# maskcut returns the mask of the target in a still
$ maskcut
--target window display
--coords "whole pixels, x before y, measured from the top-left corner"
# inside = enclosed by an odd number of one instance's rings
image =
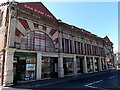
[[[24,81],[29,80],[34,80],[35,79],[36,65],[36,58],[31,56],[25,56],[27,57],[23,56],[19,56],[21,57],[18,57],[17,62],[17,71],[16,69],[17,75],[17,80],[19,81],[23,81],[26,80]]]
[[[95,71],[98,71],[98,60],[100,59],[96,58],[94,59],[95,67]]]
[[[92,58],[87,58],[87,64],[88,72],[93,72],[93,62]]]
[[[42,76],[40,77],[45,78],[55,78],[56,77],[57,79],[58,75],[58,59],[54,57],[55,58],[51,57],[42,57]]]
[[[47,58],[43,57],[42,62],[42,78],[49,78],[50,76],[50,58]]]
[[[101,62],[102,70],[105,70],[105,59],[101,59]]]
[[[73,74],[73,58],[63,58],[63,62],[64,74],[67,75]]]
[[[81,57],[76,57],[77,67],[77,72],[82,74],[83,72],[83,59],[85,58]]]

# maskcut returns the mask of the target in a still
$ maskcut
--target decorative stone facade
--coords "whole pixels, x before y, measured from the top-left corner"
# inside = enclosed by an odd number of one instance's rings
[[[1,19],[0,24],[0,40],[1,44],[0,48],[1,52],[0,54],[1,70],[1,85],[6,86],[12,85],[18,83],[22,83],[35,80],[39,80],[47,78],[62,78],[67,76],[78,75],[85,73],[97,72],[105,70],[109,70],[109,68],[114,67],[116,66],[114,64],[113,45],[112,43],[107,36],[104,38],[99,37],[83,29],[65,23],[60,20],[57,20],[45,6],[40,2],[34,2],[28,3],[30,2],[22,3],[16,2],[12,1],[14,2],[9,2],[2,4],[1,3],[0,10]]]

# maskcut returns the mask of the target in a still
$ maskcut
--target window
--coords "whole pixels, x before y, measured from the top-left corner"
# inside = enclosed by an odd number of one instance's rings
[[[28,33],[23,39],[21,44],[20,47],[21,49],[34,50],[39,51],[43,51],[46,52],[44,51],[53,52],[55,51],[55,48],[53,42],[45,33],[36,31],[35,31]]]
[[[87,56],[87,45],[85,43],[84,46],[85,53]]]
[[[77,42],[75,40],[74,45],[75,49],[75,53],[77,53],[77,45],[76,47]]]
[[[68,39],[65,39],[65,46],[64,50],[65,48],[65,53],[69,53],[69,44]]]
[[[77,53],[80,54],[80,42],[78,42],[77,45]]]
[[[64,53],[64,38],[62,38],[62,50]]]
[[[70,53],[72,53],[72,41],[70,39]]]
[[[81,45],[80,50],[82,56],[83,53],[83,43],[81,43]]]
[[[2,24],[3,14],[3,12],[0,12],[0,26]]]

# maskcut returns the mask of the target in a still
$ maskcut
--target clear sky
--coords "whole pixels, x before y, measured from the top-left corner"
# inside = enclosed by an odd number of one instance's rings
[[[83,28],[86,30],[90,31],[92,33],[97,35],[98,36],[103,37],[108,36],[113,43],[114,45],[114,51],[117,51],[118,47],[118,3],[116,2],[43,2],[43,3],[53,14],[57,19],[61,19],[62,21],[71,25],[74,25],[78,27]]]
[[[44,5],[48,8],[53,15],[58,19],[60,19],[64,22],[69,24],[72,25],[76,26],[80,28],[84,28],[86,30],[91,32],[92,33],[97,35],[98,36],[104,38],[102,37],[108,36],[113,43],[114,45],[114,51],[117,51],[118,49],[118,2],[113,2],[114,0],[104,0],[107,1],[112,1],[110,2],[92,2],[96,0],[94,0],[91,2],[87,2],[88,0],[85,0],[86,2],[43,2],[45,0],[35,0],[38,1],[42,1]],[[29,2],[29,0],[16,0],[19,1]],[[30,0],[34,2],[36,1],[34,0]],[[2,0],[0,1],[1,3],[2,1]],[[5,0],[4,1],[5,3]],[[115,0],[116,1],[118,0]]]

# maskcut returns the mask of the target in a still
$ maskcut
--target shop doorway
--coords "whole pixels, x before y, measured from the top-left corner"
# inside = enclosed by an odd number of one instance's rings
[[[85,58],[81,57],[76,57],[77,61],[77,69],[78,73],[83,74],[83,59]]]
[[[63,62],[64,74],[64,75],[68,76],[66,75],[73,75],[73,70],[74,72],[73,68],[74,64],[73,62],[73,58],[63,58]]]
[[[42,60],[42,76],[40,77],[45,78],[57,78],[58,76],[58,58],[56,57],[44,57],[43,55]]]

